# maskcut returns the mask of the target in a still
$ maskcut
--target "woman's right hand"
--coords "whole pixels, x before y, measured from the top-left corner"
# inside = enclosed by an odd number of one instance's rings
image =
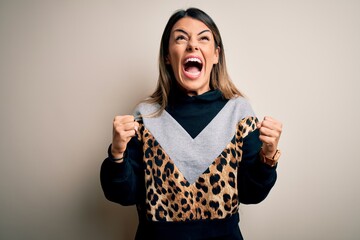
[[[132,137],[134,137],[139,126],[139,123],[135,121],[134,116],[130,115],[124,115],[122,116],[116,116],[113,121],[113,136],[111,150],[112,156],[117,159],[118,158],[123,158],[123,155],[126,149],[128,143]]]

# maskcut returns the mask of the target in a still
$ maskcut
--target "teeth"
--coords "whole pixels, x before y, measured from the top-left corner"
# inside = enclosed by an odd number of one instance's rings
[[[187,63],[191,61],[191,62],[195,62],[202,63],[200,59],[198,58],[189,58],[185,60],[185,63]]]

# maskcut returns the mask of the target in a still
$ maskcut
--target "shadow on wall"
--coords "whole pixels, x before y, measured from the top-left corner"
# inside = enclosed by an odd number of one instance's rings
[[[134,238],[137,226],[138,220],[136,212],[136,208],[134,206],[128,207],[121,206],[114,203],[104,202],[108,200],[101,200],[101,198],[99,202],[98,200],[98,205],[96,209],[100,217],[104,222],[100,223],[103,229],[98,229],[102,231],[106,237],[101,239],[116,239],[133,240]]]
[[[106,199],[102,191],[99,180],[97,184],[92,185],[88,185],[88,191],[84,195],[83,204],[81,205],[82,211],[82,216],[78,219],[83,219],[83,230],[81,236],[76,239],[83,239],[122,240],[133,240],[135,235],[138,222],[138,219],[135,206],[122,206],[116,203],[111,202]]]
[[[103,135],[105,146],[101,147],[97,145],[93,149],[90,159],[92,160],[91,172],[86,174],[87,178],[84,182],[86,191],[84,193],[80,204],[83,223],[83,230],[79,239],[125,240],[133,240],[135,235],[138,223],[138,218],[135,206],[122,206],[116,203],[111,202],[106,199],[103,193],[100,183],[100,168],[104,158],[106,157],[107,147],[111,140],[111,133],[109,133],[112,119],[109,118],[109,122],[105,123],[102,127],[105,132],[98,133]],[[145,76],[141,73],[125,73],[122,79],[112,88],[115,94],[112,102],[107,107],[108,111],[113,112],[113,116],[127,114],[132,114],[134,108],[140,100],[144,99],[152,92],[156,85],[156,79]],[[143,72],[152,72],[150,70]]]

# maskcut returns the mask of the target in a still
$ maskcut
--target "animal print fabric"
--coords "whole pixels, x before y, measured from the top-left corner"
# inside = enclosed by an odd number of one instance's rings
[[[138,139],[143,142],[145,182],[146,190],[146,215],[148,220],[155,221],[185,221],[209,219],[223,219],[237,213],[239,204],[237,180],[238,170],[239,164],[242,158],[242,150],[243,140],[248,134],[256,129],[257,117],[246,117],[237,124],[236,131],[232,140],[211,164],[197,179],[193,184],[189,183],[150,132],[146,128],[143,123],[140,123],[138,135]]]

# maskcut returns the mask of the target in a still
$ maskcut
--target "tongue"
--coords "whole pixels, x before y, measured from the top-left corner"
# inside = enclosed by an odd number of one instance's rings
[[[192,66],[190,67],[189,67],[185,70],[188,72],[193,73],[197,73],[201,71],[196,67]]]

